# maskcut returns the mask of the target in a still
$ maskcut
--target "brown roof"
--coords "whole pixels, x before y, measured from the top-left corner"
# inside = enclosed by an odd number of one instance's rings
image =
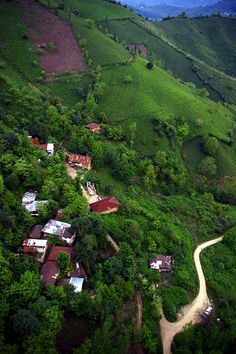
[[[43,227],[43,225],[34,225],[29,234],[29,238],[37,239],[41,238],[42,231]]]
[[[91,211],[94,211],[98,213],[102,213],[110,210],[116,208],[118,208],[121,204],[116,198],[112,196],[113,197],[109,197],[103,198],[104,199],[98,201],[91,204],[90,203],[90,207]]]
[[[86,128],[90,129],[91,130],[100,130],[100,124],[95,123],[91,123],[87,125],[86,124]]]
[[[47,144],[40,144],[39,143],[38,148],[42,150],[47,151]]]
[[[57,246],[53,245],[50,253],[48,259],[48,261],[56,261],[56,258],[59,253],[67,253],[71,258],[75,257],[75,248],[71,247],[69,247]]]
[[[44,263],[41,269],[40,275],[42,284],[44,285],[49,284],[55,285],[58,275],[60,275],[60,269],[56,262],[54,261],[48,261]]]
[[[73,154],[71,155],[70,155],[69,159],[69,163],[72,162],[72,163],[76,163],[84,165],[88,165],[91,164],[91,157],[87,155],[86,156],[84,155],[77,154]]]

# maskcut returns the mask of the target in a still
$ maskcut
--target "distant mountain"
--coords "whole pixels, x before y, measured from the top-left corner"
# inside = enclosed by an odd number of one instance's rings
[[[163,5],[163,4],[168,6],[181,7],[189,8],[201,6],[206,6],[211,5],[217,2],[217,0],[197,0],[199,1],[193,0],[124,0],[125,3],[130,6],[140,7],[143,6],[145,7],[150,6]]]
[[[168,16],[178,16],[181,12],[185,12],[190,17],[210,15],[214,13],[220,12],[222,14],[236,14],[236,0],[224,0],[216,2],[215,0],[200,0],[196,6],[196,1],[190,0],[189,1],[185,0],[126,0],[126,3],[134,10],[139,14],[155,19],[161,19]]]

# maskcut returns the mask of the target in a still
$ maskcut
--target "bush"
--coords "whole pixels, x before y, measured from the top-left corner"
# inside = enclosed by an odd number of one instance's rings
[[[149,61],[146,65],[146,68],[150,70],[152,70],[153,66],[154,65],[150,62]]]
[[[47,50],[51,52],[55,51],[56,47],[56,45],[54,43],[50,42],[47,44]]]
[[[203,142],[205,152],[210,155],[213,156],[214,156],[218,148],[219,144],[218,140],[216,139],[218,138],[212,137],[206,137]]]
[[[125,75],[127,76],[123,77],[122,81],[124,81],[122,82],[127,84],[132,82],[133,80],[131,75]]]

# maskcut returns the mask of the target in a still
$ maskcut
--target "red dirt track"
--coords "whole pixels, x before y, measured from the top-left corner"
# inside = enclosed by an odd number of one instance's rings
[[[52,42],[55,46],[55,50],[50,52],[48,49],[43,49],[43,53],[39,57],[39,62],[41,66],[46,72],[48,74],[56,74],[71,71],[82,71],[85,67],[85,62],[81,50],[78,46],[76,39],[74,37],[69,23],[59,19],[58,17],[33,0],[18,0],[23,13],[23,18],[28,28],[28,32],[33,44],[37,47],[44,43],[47,45]]]

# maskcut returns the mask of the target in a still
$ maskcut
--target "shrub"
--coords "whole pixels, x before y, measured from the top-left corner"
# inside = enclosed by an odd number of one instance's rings
[[[153,63],[149,62],[146,64],[146,68],[150,70],[152,70],[153,66]]]
[[[203,142],[205,152],[210,155],[213,156],[214,156],[218,148],[219,144],[218,140],[216,139],[218,138],[212,137],[206,137]]]
[[[122,82],[127,84],[132,82],[133,80],[131,75],[125,75],[127,76],[123,77],[122,81],[124,81]]]
[[[51,51],[55,51],[56,47],[56,45],[54,43],[50,42],[47,44],[47,47],[48,51],[53,52]]]

